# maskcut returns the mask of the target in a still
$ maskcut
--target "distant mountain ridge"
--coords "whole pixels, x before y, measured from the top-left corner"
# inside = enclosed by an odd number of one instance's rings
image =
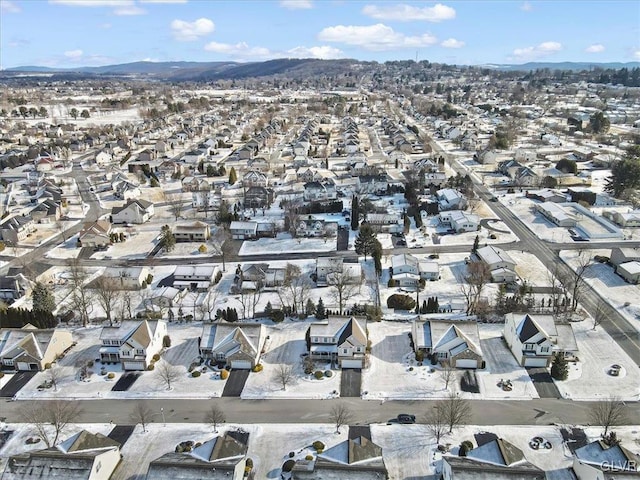
[[[95,67],[67,67],[23,66],[6,69],[0,72],[5,75],[24,73],[69,74],[79,74],[91,76],[112,75],[146,75],[161,79],[176,81],[211,81],[225,79],[237,79],[278,75],[329,75],[341,73],[345,68],[381,65],[376,62],[368,62],[351,59],[325,60],[308,58],[304,59],[283,58],[259,62],[240,63],[228,61],[210,62],[192,62],[186,61],[164,62],[154,62],[144,61]],[[575,62],[531,62],[523,64],[497,64],[475,65],[476,68],[487,68],[502,71],[530,71],[542,69],[559,70],[589,70],[595,68],[609,69],[632,68],[640,67],[640,62],[621,62],[599,63]]]

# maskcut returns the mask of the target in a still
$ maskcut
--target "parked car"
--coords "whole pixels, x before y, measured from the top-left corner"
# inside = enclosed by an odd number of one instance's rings
[[[398,415],[397,418],[398,423],[403,424],[415,424],[416,419],[415,415],[413,415],[404,413]]]

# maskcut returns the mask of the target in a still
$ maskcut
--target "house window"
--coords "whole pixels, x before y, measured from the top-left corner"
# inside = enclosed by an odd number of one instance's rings
[[[11,359],[5,359],[3,363],[8,366],[12,366],[14,365],[14,361]]]
[[[216,359],[220,361],[225,360],[225,354],[223,353],[219,353],[217,354],[216,355]]]
[[[123,356],[129,356],[131,355],[131,351],[127,350],[123,350],[121,354]]]
[[[348,349],[344,348],[343,350],[343,354],[347,354],[348,353]]]
[[[145,353],[144,349],[136,349],[136,354],[139,355],[144,355]]]
[[[438,358],[446,359],[448,356],[448,352],[438,352],[437,354]]]
[[[524,346],[524,350],[527,351],[534,351],[535,349],[535,344],[530,343],[526,343]]]
[[[546,353],[549,352],[549,348],[548,346],[546,347],[541,347],[541,351],[542,353]]]

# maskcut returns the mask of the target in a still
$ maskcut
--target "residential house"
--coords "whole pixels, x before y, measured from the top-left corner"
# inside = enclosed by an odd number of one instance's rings
[[[547,189],[535,190],[530,190],[525,193],[527,198],[532,198],[541,202],[558,203],[566,203],[568,200],[568,195],[558,190],[552,189],[545,188]]]
[[[517,280],[518,276],[515,271],[516,263],[503,249],[490,245],[489,246],[481,247],[476,250],[474,257],[486,264],[491,273],[492,282],[514,282]]]
[[[42,371],[49,365],[56,361],[58,357],[62,355],[74,345],[72,334],[70,331],[58,329],[37,329],[29,324],[21,328],[6,328],[0,329],[0,360],[2,369],[12,369],[18,371]]]
[[[615,272],[625,280],[629,283],[634,284],[640,284],[640,261],[631,261],[620,264],[616,267]]]
[[[266,188],[269,184],[268,178],[266,174],[256,170],[251,170],[244,174],[242,178],[242,184],[244,188],[253,187],[262,187]]]
[[[296,231],[296,236],[301,237],[313,238],[318,237],[330,238],[336,236],[338,229],[338,223],[336,222],[327,221],[321,218],[316,218],[312,215],[308,215],[307,218],[303,218],[298,220]]]
[[[196,265],[180,265],[176,267],[173,275],[174,279],[173,284],[175,288],[181,289],[185,288],[192,291],[202,292],[206,292],[213,282],[215,277],[219,271],[218,266]]]
[[[176,242],[205,242],[211,237],[209,224],[199,221],[195,221],[190,223],[185,223],[179,224],[174,227],[173,233]]]
[[[445,184],[447,180],[447,175],[443,172],[437,171],[435,172],[425,172],[423,176],[424,178],[424,186],[430,186],[441,187]]]
[[[316,260],[316,284],[319,286],[323,286],[327,285],[328,279],[329,276],[334,273],[341,273],[343,270],[343,264],[344,260],[343,257],[318,257]]]
[[[570,213],[560,204],[544,201],[546,202],[535,204],[536,211],[540,213],[548,220],[560,227],[575,227],[577,224],[577,220],[576,216]]]
[[[236,326],[223,322],[204,325],[200,339],[199,348],[200,355],[214,364],[223,364],[233,369],[253,369],[259,362],[265,338],[264,327],[261,323],[243,323]]]
[[[527,367],[548,367],[555,352],[568,357],[574,356],[578,349],[573,330],[570,324],[556,324],[554,317],[550,315],[534,315],[514,313],[505,315],[505,324],[503,334],[506,342],[520,365]]]
[[[476,321],[461,321],[429,320],[427,321],[414,321],[412,327],[412,335],[415,353],[421,351],[427,357],[432,357],[441,363],[445,363],[458,368],[485,368],[478,330],[478,325]]]
[[[150,462],[146,476],[146,480],[200,480],[204,479],[211,480],[245,480],[245,468],[247,464],[247,456],[249,433],[242,431],[229,431],[195,446],[188,452],[174,452],[168,453]]]
[[[604,440],[597,440],[575,450],[572,468],[574,473],[578,480],[599,480],[635,478],[640,478],[640,456],[632,452],[621,444],[608,445]]]
[[[615,268],[625,263],[635,261],[640,261],[640,248],[624,247],[616,247],[611,250],[610,257],[610,262]]]
[[[123,321],[119,326],[103,327],[100,337],[102,345],[99,352],[102,363],[122,363],[122,370],[146,370],[151,362],[153,356],[161,351],[163,343],[163,339],[167,334],[167,326],[164,320],[151,321],[145,320],[140,321],[134,320]]]
[[[138,198],[142,194],[139,186],[134,183],[127,180],[120,179],[113,182],[112,184],[112,188],[114,192],[114,197],[117,198],[126,200]]]
[[[30,211],[29,214],[35,222],[42,224],[49,224],[54,223],[60,219],[61,215],[61,204],[51,199],[45,199]]]
[[[85,224],[84,228],[79,232],[78,241],[82,247],[104,247],[110,245],[111,241],[110,235],[112,231],[112,226],[110,222],[106,220],[99,220],[91,224]]]
[[[17,216],[8,217],[1,221],[0,222],[0,237],[6,244],[15,245],[26,239],[28,235],[35,231],[34,219],[30,215],[15,215]]]
[[[109,284],[120,290],[138,290],[146,286],[146,282],[150,274],[149,269],[143,265],[139,267],[107,267],[102,275],[103,279],[107,280]]]
[[[441,480],[475,480],[480,479],[503,480],[547,480],[545,472],[528,461],[521,450],[502,438],[497,438],[472,449],[464,456],[443,455]]]
[[[102,150],[96,154],[95,161],[98,166],[105,166],[110,165],[113,161],[113,154],[106,150]]]
[[[377,175],[363,175],[359,176],[358,193],[363,194],[383,194],[387,191],[388,185],[388,179],[386,174],[381,174]]]
[[[320,480],[334,478],[357,480],[384,480],[389,478],[387,469],[384,462],[382,448],[365,436],[361,435],[354,438],[350,438],[330,447],[310,460],[304,459],[298,459],[291,472],[290,480]]]
[[[323,181],[313,181],[305,183],[303,195],[304,200],[308,202],[315,201],[326,201],[335,200],[337,197],[337,193],[335,183],[329,180],[325,180]]]
[[[338,364],[342,368],[364,368],[365,354],[367,343],[367,330],[365,318],[331,316],[322,321],[312,323],[307,331],[307,348],[311,359],[329,361],[333,364]]]
[[[419,260],[414,256],[410,254],[398,254],[392,256],[390,273],[395,282],[396,286],[406,288],[415,288],[418,286],[420,278],[419,265]]]
[[[447,210],[439,213],[438,217],[441,224],[449,227],[457,233],[470,232],[476,231],[479,229],[480,219],[478,215],[465,212],[461,210]]]
[[[454,189],[447,188],[436,191],[436,197],[441,211],[450,210],[463,209],[466,205],[466,201],[465,197],[461,193]]]
[[[273,201],[273,190],[264,187],[258,186],[250,186],[244,190],[244,204],[245,208],[268,208]]]
[[[609,218],[611,218],[613,222],[620,226],[624,228],[636,228],[640,227],[640,210],[634,210],[627,212],[613,212],[609,213]],[[604,211],[602,214],[606,216]]]
[[[164,287],[157,288],[152,291],[150,296],[144,300],[144,308],[151,311],[158,311],[167,308],[171,308],[177,305],[187,292],[186,289],[182,290],[169,286],[162,286]]]
[[[141,224],[147,222],[154,214],[154,204],[148,201],[139,199],[137,200],[130,200],[120,207],[113,207],[111,211],[111,215],[110,219],[113,224]]]
[[[27,294],[27,293],[31,288],[31,282],[17,269],[10,268],[8,272],[4,276],[0,276],[0,300],[4,301],[5,303],[10,304]]]
[[[56,478],[68,480],[109,480],[121,460],[120,443],[100,433],[93,433],[82,430],[59,444],[47,449],[29,451],[9,457],[5,470],[1,476],[2,480],[33,480],[47,478]]]
[[[372,228],[375,232],[394,233],[402,232],[404,227],[402,216],[382,213],[369,213],[366,217],[366,221]]]
[[[238,239],[243,240],[248,239],[252,239],[257,237],[257,229],[258,225],[257,222],[249,221],[232,221],[229,229],[233,239]]]

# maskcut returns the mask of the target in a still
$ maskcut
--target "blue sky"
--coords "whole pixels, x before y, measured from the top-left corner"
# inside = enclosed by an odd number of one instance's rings
[[[194,61],[258,61],[283,57],[350,58],[379,61],[413,59],[459,64],[520,63],[531,61],[585,61],[589,62],[640,61],[640,0],[570,1],[495,1],[471,0],[456,2],[328,0],[35,0],[0,0],[0,67],[7,68],[22,65],[38,65],[68,67],[102,65],[146,60],[157,61],[181,60]]]

